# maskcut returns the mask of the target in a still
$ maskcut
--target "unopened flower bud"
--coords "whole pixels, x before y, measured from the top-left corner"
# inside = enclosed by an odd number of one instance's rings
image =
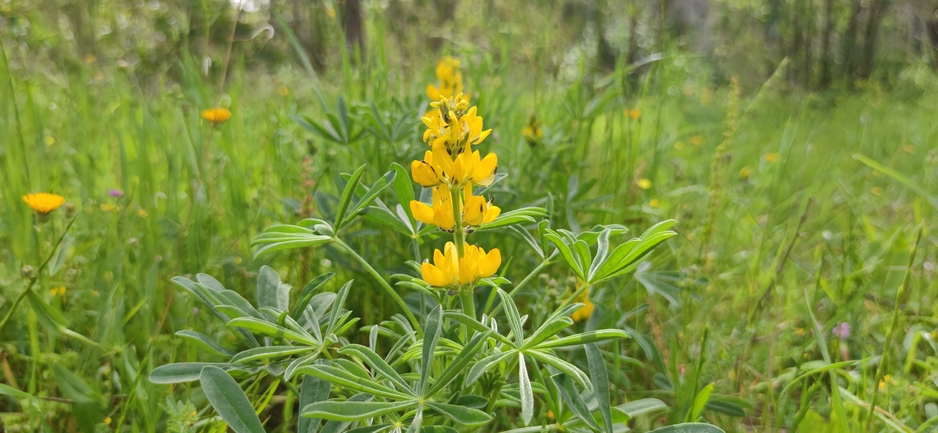
[[[72,203],[66,203],[64,206],[65,217],[68,219],[74,218],[77,213],[77,207]]]
[[[21,269],[21,274],[22,278],[29,280],[35,279],[36,275],[36,271],[34,267],[29,265],[24,265]]]

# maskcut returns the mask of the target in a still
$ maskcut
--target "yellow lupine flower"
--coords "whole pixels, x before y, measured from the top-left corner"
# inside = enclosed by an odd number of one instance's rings
[[[578,310],[571,314],[571,318],[576,322],[580,322],[587,319],[591,316],[595,309],[594,305],[587,296],[583,296],[577,301],[584,304],[584,306]]]
[[[65,203],[65,198],[60,195],[48,193],[31,193],[22,197],[29,207],[39,214],[44,216],[57,209]]]
[[[412,176],[415,182],[425,187],[434,187],[444,182],[456,186],[464,185],[472,183],[482,186],[489,186],[494,180],[494,176],[497,169],[497,156],[492,153],[483,158],[478,150],[471,152],[467,151],[459,154],[454,159],[445,148],[439,147],[426,152],[422,161],[414,160],[411,166]]]
[[[539,126],[539,122],[536,117],[532,115],[530,119],[528,124],[523,128],[522,133],[523,138],[532,146],[539,142],[543,136],[543,132]]]
[[[436,68],[436,75],[440,83],[439,89],[432,84],[427,85],[426,92],[427,96],[432,100],[438,100],[442,98],[453,98],[453,96],[462,93],[462,76],[459,69],[460,63],[458,59],[447,56],[440,61]]]
[[[474,196],[471,184],[466,184],[464,188],[464,194],[462,214],[462,220],[465,225],[476,227],[494,221],[500,213],[500,208],[492,204],[491,201],[487,201],[481,196]]]
[[[211,122],[214,125],[218,125],[225,122],[230,119],[232,115],[231,111],[227,109],[218,107],[204,110],[201,113],[201,117],[207,121]]]
[[[410,201],[410,209],[415,219],[426,224],[436,225],[442,229],[448,231],[453,230],[455,223],[452,206],[450,189],[445,185],[441,185],[432,189],[432,195],[431,206],[416,200]]]
[[[442,229],[448,231],[453,230],[455,223],[453,212],[451,190],[447,185],[443,184],[432,189],[432,201],[430,205],[416,200],[410,202],[410,207],[414,218],[426,224],[436,225]],[[461,213],[461,220],[467,226],[478,226],[495,220],[500,213],[500,208],[489,203],[481,196],[473,196],[471,184],[466,184],[463,188],[463,195]]]
[[[53,296],[64,296],[66,292],[66,287],[64,286],[57,286],[50,289],[50,295]]]
[[[433,162],[433,151],[426,151],[423,161],[417,160],[412,161],[411,168],[412,176],[414,181],[424,187],[435,187],[441,183],[442,168],[438,171]]]
[[[487,253],[476,245],[465,244],[463,257],[459,257],[454,243],[447,242],[442,253],[439,249],[434,251],[433,263],[423,262],[421,269],[422,279],[432,286],[437,287],[460,286],[470,285],[479,279],[493,276],[502,262],[499,249],[493,249]]]

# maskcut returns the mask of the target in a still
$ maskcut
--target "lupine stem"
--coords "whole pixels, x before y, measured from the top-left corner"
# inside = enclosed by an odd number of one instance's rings
[[[398,304],[413,327],[419,334],[422,334],[422,330],[417,319],[401,297],[385,279],[362,257],[348,245],[340,239],[336,237],[334,243],[343,249],[358,261],[372,277],[376,280],[392,299]]]

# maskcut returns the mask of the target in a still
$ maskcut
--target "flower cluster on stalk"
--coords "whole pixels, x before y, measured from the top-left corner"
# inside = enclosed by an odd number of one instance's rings
[[[469,98],[462,93],[462,82],[458,61],[447,57],[437,66],[437,75],[441,83],[440,87],[428,86],[427,93],[433,100],[430,111],[421,119],[427,128],[422,137],[429,147],[422,160],[412,161],[411,168],[413,180],[425,188],[432,188],[432,199],[430,205],[416,200],[410,203],[410,208],[415,219],[429,225],[436,225],[442,230],[453,233],[454,240],[446,244],[443,251],[435,250],[433,262],[422,263],[422,279],[432,286],[452,289],[470,287],[479,279],[493,276],[502,262],[499,249],[487,251],[465,242],[465,236],[472,233],[477,227],[495,220],[502,211],[473,190],[475,186],[491,186],[497,169],[497,156],[491,152],[484,157],[471,147],[484,142],[492,130],[483,130],[483,120],[474,106],[470,107]]]

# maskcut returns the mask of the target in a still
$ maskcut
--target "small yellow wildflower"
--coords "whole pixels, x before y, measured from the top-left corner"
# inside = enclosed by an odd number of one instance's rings
[[[136,213],[137,213],[138,217],[142,218],[146,218],[148,216],[148,212],[145,210],[141,208],[139,209],[138,209]]]
[[[547,414],[548,419],[553,420],[555,419],[555,416],[552,410],[549,410]]]
[[[543,132],[540,127],[536,116],[532,115],[527,125],[523,128],[522,133],[523,138],[532,146],[536,145],[540,140],[543,136]]]
[[[878,196],[882,194],[883,193],[883,189],[881,187],[875,186],[870,189],[870,193],[876,196]]]
[[[48,214],[57,209],[65,203],[65,198],[60,195],[48,193],[31,193],[22,197],[29,207],[42,216],[48,215]]]
[[[496,248],[491,250],[487,253],[476,245],[465,244],[462,258],[458,256],[457,249],[453,242],[447,242],[442,253],[439,249],[434,250],[433,265],[428,261],[423,263],[421,269],[421,278],[433,287],[455,287],[469,285],[481,278],[485,278],[494,275],[501,263],[500,251]]]
[[[64,296],[66,292],[66,287],[64,286],[57,286],[50,289],[50,295],[55,297],[56,296]]]
[[[931,331],[929,335],[930,335],[931,339],[935,339],[938,338],[938,331],[932,330],[934,331]]]
[[[236,257],[233,259],[233,263],[236,265],[241,264],[243,260],[242,259],[241,257]]]
[[[575,322],[579,322],[583,321],[587,319],[591,316],[595,309],[594,305],[585,294],[577,300],[585,305],[573,313],[572,313],[571,317]]]
[[[903,145],[903,150],[907,153],[911,154],[914,153],[914,147],[911,145],[905,145],[904,147]]]
[[[748,166],[742,167],[739,172],[739,177],[744,179],[748,179],[750,177],[751,173],[751,169]]]
[[[112,423],[112,419],[110,417],[106,417],[104,420],[104,422],[106,425],[110,425]]]
[[[100,81],[104,79],[105,77],[103,72],[99,70],[95,73],[94,77],[95,81]]]
[[[334,8],[333,8],[330,6],[326,8],[326,13],[329,18],[335,18],[336,14]]]
[[[107,203],[105,204],[101,204],[100,206],[100,210],[104,212],[115,212],[119,209],[116,205]]]
[[[48,146],[52,146],[56,141],[56,140],[53,136],[49,135],[47,135],[44,139],[45,144],[48,148]]]
[[[885,374],[879,384],[878,383],[878,388],[880,391],[884,391],[889,384],[892,383],[892,379],[891,375],[887,374]]]
[[[695,135],[697,136],[693,136],[690,140],[691,144],[697,146],[703,143],[703,136],[699,135]]]
[[[652,183],[649,179],[645,178],[640,178],[636,183],[641,189],[646,190],[650,189],[652,187]]]
[[[795,334],[798,335],[805,335],[806,332],[804,328],[798,328],[795,330]]]
[[[280,85],[277,90],[279,95],[285,97],[289,95],[289,90],[286,86],[282,85]]]
[[[649,201],[649,206],[653,208],[656,208],[660,205],[660,201],[657,199],[653,199]]]
[[[214,125],[218,125],[225,122],[230,119],[232,115],[231,111],[227,109],[218,107],[219,108],[214,108],[203,110],[200,116],[207,121],[211,122]]]
[[[85,63],[91,64],[96,62],[96,57],[94,54],[90,53],[89,53],[85,55],[84,58]]]
[[[641,114],[640,110],[636,109],[638,108],[634,108],[632,109],[627,111],[627,116],[631,119],[636,119],[640,118]]]
[[[684,142],[679,140],[674,143],[674,148],[677,150],[683,150],[685,146]]]
[[[777,161],[779,157],[779,153],[773,152],[765,155],[764,154],[764,159],[768,162],[773,162]]]

